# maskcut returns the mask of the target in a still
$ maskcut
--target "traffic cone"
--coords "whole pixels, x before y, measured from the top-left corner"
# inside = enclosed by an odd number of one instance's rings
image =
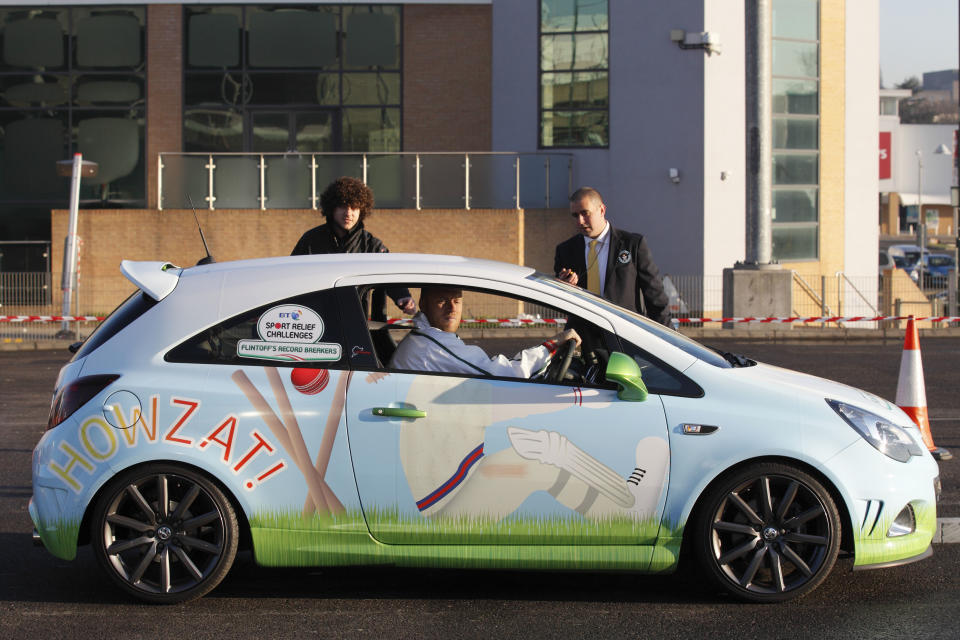
[[[900,368],[896,398],[896,403],[920,428],[923,440],[931,454],[938,460],[947,460],[953,457],[948,450],[937,447],[934,443],[929,423],[924,380],[917,328],[913,316],[909,316],[908,320]]]

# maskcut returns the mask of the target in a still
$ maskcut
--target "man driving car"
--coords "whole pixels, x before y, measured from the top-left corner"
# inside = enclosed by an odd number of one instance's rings
[[[390,368],[397,369],[529,378],[541,372],[550,361],[558,346],[571,339],[579,345],[582,341],[574,329],[565,330],[540,345],[523,350],[511,360],[504,355],[488,356],[481,347],[465,344],[456,334],[462,319],[463,292],[459,287],[435,286],[422,288],[420,299],[420,310],[413,318],[414,328],[400,343],[390,362]]]

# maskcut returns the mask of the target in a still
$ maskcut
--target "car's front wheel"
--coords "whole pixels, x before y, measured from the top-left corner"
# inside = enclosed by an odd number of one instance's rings
[[[780,602],[806,594],[816,588],[828,575],[838,555],[841,525],[837,508],[829,493],[818,480],[803,471],[788,465],[775,463],[759,463],[745,468],[718,482],[706,494],[694,522],[695,550],[701,566],[717,586],[743,600],[754,602]]]
[[[236,555],[239,534],[236,514],[229,500],[213,482],[195,471],[178,465],[156,463],[130,470],[115,478],[101,495],[93,514],[91,537],[94,554],[99,564],[122,589],[142,600],[153,603],[176,603],[200,597],[214,588],[226,576]]]

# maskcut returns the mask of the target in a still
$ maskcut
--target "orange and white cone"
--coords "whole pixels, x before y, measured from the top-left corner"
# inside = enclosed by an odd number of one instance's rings
[[[924,443],[935,458],[941,460],[953,458],[948,450],[936,447],[930,430],[924,380],[917,327],[912,315],[908,320],[899,374],[898,385],[896,395],[896,403],[920,428]]]

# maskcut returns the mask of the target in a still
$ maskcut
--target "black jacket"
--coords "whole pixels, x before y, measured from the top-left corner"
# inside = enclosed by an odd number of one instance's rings
[[[603,297],[621,306],[637,312],[665,325],[670,326],[669,302],[656,266],[643,235],[617,230],[611,226],[610,231],[608,256]],[[587,289],[587,266],[585,262],[585,238],[580,233],[556,246],[554,270],[557,275],[565,267],[577,273],[579,286]]]
[[[327,223],[313,228],[304,233],[298,241],[291,255],[329,254],[334,253],[387,253],[388,249],[383,242],[365,230],[362,223],[358,223],[341,239],[335,234],[331,225]],[[370,313],[372,319],[382,321],[386,319],[385,307],[386,303],[383,290],[375,288]],[[410,297],[410,291],[405,288],[390,288],[385,291],[395,303],[401,298]]]

